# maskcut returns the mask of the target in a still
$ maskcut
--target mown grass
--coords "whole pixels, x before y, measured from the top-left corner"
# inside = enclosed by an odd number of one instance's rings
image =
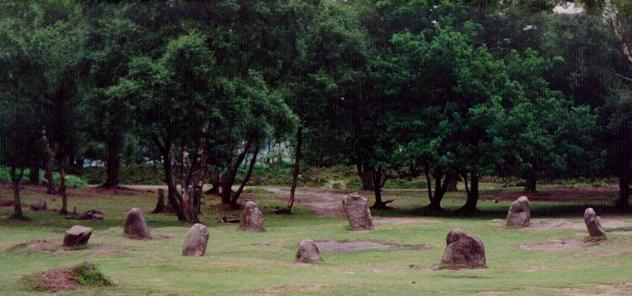
[[[630,295],[632,291],[632,235],[610,233],[608,241],[598,246],[558,252],[528,251],[520,249],[518,245],[557,239],[583,239],[584,231],[565,229],[504,229],[502,219],[509,203],[480,202],[481,216],[462,218],[446,214],[407,223],[379,221],[374,232],[349,232],[344,218],[317,217],[306,206],[297,206],[295,215],[281,216],[271,214],[275,207],[284,205],[283,201],[264,190],[255,188],[249,191],[263,207],[267,231],[263,233],[238,232],[236,225],[216,222],[223,215],[238,215],[215,210],[216,198],[206,200],[203,219],[209,227],[210,238],[206,257],[181,257],[181,249],[188,227],[167,214],[149,214],[155,202],[155,193],[142,192],[134,195],[86,195],[70,197],[70,206],[82,211],[94,208],[104,212],[107,218],[102,221],[84,221],[68,220],[53,212],[25,212],[32,220],[28,222],[7,221],[10,209],[0,209],[0,295],[44,295],[20,284],[19,279],[26,275],[54,268],[77,265],[85,261],[94,262],[104,275],[116,284],[111,287],[94,287],[63,293],[62,295],[472,295],[570,295],[580,292],[589,295],[608,291],[613,295]],[[447,232],[457,226],[479,236],[485,243],[489,268],[480,270],[434,271],[441,258]],[[352,253],[323,253],[324,263],[312,266],[295,264],[294,257],[298,241],[309,238],[319,240],[375,240],[403,244],[427,244],[430,250],[368,250]],[[74,224],[82,224],[95,228],[88,249],[50,253],[32,252],[6,252],[7,248],[27,240],[61,238],[63,230]],[[385,196],[397,199],[390,211],[374,211],[375,215],[418,217],[425,214],[421,208],[427,201],[420,190],[387,190]],[[154,234],[165,234],[172,238],[165,240],[136,241],[124,238],[122,228],[124,214],[132,207],[141,207]],[[581,223],[581,216],[575,214],[575,207],[582,207],[581,202],[574,205],[555,203],[534,203],[534,216],[541,220],[556,217],[545,210],[558,207],[557,214],[571,208],[565,219]],[[453,193],[443,202],[447,209],[455,209],[463,203],[462,193]],[[25,197],[26,204],[42,195],[27,187]],[[59,207],[59,200],[45,195],[51,209]],[[620,219],[628,224],[632,223],[631,216],[615,215],[606,217]],[[5,188],[0,191],[1,199],[9,198],[9,190]]]

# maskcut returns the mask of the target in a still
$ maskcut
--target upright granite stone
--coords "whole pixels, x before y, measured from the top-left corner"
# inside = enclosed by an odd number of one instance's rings
[[[315,263],[321,260],[319,248],[313,240],[302,240],[299,245],[299,247],[296,256],[297,262],[302,263]]]
[[[522,196],[512,202],[509,210],[507,215],[506,224],[507,227],[528,227],[530,223],[530,202],[526,196]]]
[[[47,209],[47,205],[46,201],[41,198],[38,199],[32,203],[31,202],[30,209],[33,211],[40,211],[45,210]]]
[[[467,233],[460,229],[454,229],[449,232],[446,239],[447,243],[441,263],[439,267],[441,269],[482,268],[486,268],[486,264],[485,249],[482,241],[474,235]]]
[[[343,211],[348,219],[349,226],[351,231],[373,230],[374,226],[372,218],[368,204],[366,199],[360,196],[356,195],[350,195],[343,199],[342,203],[343,207]]]
[[[151,235],[150,230],[144,218],[143,214],[141,210],[137,208],[132,208],[128,213],[125,222],[124,227],[124,231],[126,235],[130,238],[135,239],[150,239]]]
[[[585,210],[584,217],[585,222],[589,235],[589,240],[603,240],[607,238],[605,231],[602,226],[600,219],[597,215],[593,208],[588,208]]]
[[[263,213],[259,209],[256,203],[252,201],[248,201],[246,204],[241,216],[240,223],[240,229],[247,231],[256,232],[261,232],[265,231],[264,224]]]
[[[63,243],[64,247],[76,247],[86,245],[92,233],[92,228],[76,225],[65,231]]]
[[[196,223],[190,229],[184,242],[182,253],[183,256],[204,256],[206,251],[209,235],[207,228],[204,224]]]

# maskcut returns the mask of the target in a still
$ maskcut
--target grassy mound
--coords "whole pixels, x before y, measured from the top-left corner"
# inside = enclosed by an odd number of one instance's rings
[[[69,268],[58,268],[25,276],[19,281],[30,290],[40,291],[55,292],[74,290],[79,289],[86,286],[91,287],[104,287],[113,286],[113,283],[102,274],[93,263],[85,262],[76,266]]]

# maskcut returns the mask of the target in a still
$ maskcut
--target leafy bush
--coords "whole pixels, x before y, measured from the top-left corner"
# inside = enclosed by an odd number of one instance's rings
[[[77,280],[80,284],[89,286],[98,287],[112,286],[113,284],[110,280],[106,278],[100,270],[93,264],[88,262],[83,263],[72,268]]]

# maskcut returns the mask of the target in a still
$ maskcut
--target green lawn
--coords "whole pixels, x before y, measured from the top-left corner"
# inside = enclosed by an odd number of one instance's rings
[[[114,196],[90,194],[70,197],[70,209],[76,206],[79,212],[94,208],[106,213],[106,220],[93,222],[68,220],[52,212],[25,212],[33,221],[19,222],[6,220],[11,211],[8,207],[0,210],[0,295],[34,295],[46,293],[29,291],[17,281],[24,275],[88,261],[95,263],[103,273],[116,283],[116,287],[83,289],[64,293],[60,295],[594,295],[632,295],[632,232],[609,233],[609,240],[598,246],[555,252],[521,250],[518,245],[558,239],[583,239],[586,231],[575,229],[504,229],[502,218],[509,202],[480,202],[482,215],[470,218],[452,217],[448,214],[418,219],[382,219],[377,222],[377,230],[369,232],[349,232],[344,218],[315,217],[307,206],[299,206],[294,216],[277,216],[272,213],[275,206],[282,206],[282,202],[263,190],[250,190],[264,208],[267,231],[263,233],[240,232],[234,224],[223,225],[216,222],[221,214],[211,209],[216,200],[207,201],[203,220],[209,226],[210,237],[206,257],[181,257],[181,246],[189,226],[177,222],[174,216],[149,214],[155,202],[153,193]],[[324,263],[311,266],[295,264],[294,260],[297,244],[301,239],[374,240],[405,244],[426,244],[432,248],[425,250],[366,250],[353,253],[323,253]],[[489,269],[479,270],[439,271],[432,270],[440,261],[448,231],[457,226],[479,236],[485,244]],[[74,224],[83,224],[95,229],[88,249],[70,252],[7,252],[7,248],[28,240],[61,238],[63,230]],[[142,208],[154,234],[164,234],[172,237],[166,240],[137,241],[124,238],[122,228],[125,213],[132,207]],[[392,216],[417,216],[424,213],[420,208],[426,201],[420,190],[389,191],[384,195],[397,199],[394,210],[373,214]],[[571,222],[582,222],[581,216],[575,215],[582,205],[544,203],[534,203],[535,221],[555,218],[556,213],[568,213],[564,218]],[[55,200],[27,189],[25,193],[26,205],[37,196],[44,196],[52,208],[59,207],[59,197]],[[444,203],[452,209],[463,202],[459,194],[451,194]],[[609,215],[603,218],[622,220],[628,226],[632,225],[632,217]],[[0,198],[6,199],[11,196],[7,187],[0,191]]]

